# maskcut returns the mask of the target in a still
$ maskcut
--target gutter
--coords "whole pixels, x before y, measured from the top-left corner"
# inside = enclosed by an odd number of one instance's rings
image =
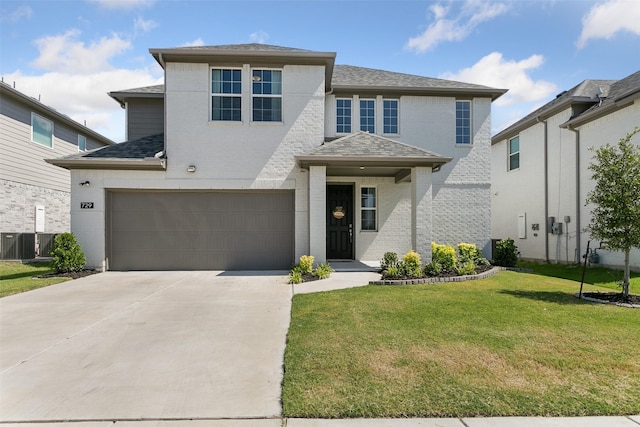
[[[580,264],[581,244],[581,215],[580,176],[580,134],[579,130],[574,128],[570,125],[565,128],[575,133],[576,137],[575,142],[575,161],[576,175],[575,180],[576,190],[576,198],[575,202],[576,216],[576,262]]]
[[[549,204],[548,171],[548,126],[547,119],[543,120],[540,119],[541,116],[536,116],[536,122],[544,124],[544,149],[543,153],[544,165],[544,199],[545,225],[549,217]],[[549,257],[549,235],[548,231],[545,226],[545,259],[548,264],[550,262]]]

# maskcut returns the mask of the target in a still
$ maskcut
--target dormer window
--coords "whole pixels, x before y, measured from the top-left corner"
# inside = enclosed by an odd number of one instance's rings
[[[242,121],[241,110],[242,70],[238,69],[212,69],[212,78],[211,91],[212,95],[211,108],[211,120],[218,121]]]
[[[252,100],[253,122],[282,122],[282,70],[254,69],[252,72]]]

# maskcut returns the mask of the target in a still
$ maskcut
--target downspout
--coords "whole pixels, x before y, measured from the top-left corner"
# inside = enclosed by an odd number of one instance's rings
[[[580,180],[580,135],[579,130],[575,129],[568,125],[567,129],[575,133],[576,136],[575,141],[575,158],[576,178],[575,176],[576,194],[575,206],[576,212],[576,248],[575,261],[579,264],[581,249],[581,213]]]
[[[543,152],[544,164],[544,213],[545,217],[544,220],[546,225],[547,220],[549,217],[548,187],[548,124],[546,120],[541,120],[539,115],[536,119],[538,123],[542,123],[544,126],[544,148]],[[549,264],[549,234],[545,226],[545,261]]]

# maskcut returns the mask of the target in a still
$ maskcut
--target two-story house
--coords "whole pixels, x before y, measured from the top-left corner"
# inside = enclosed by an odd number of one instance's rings
[[[586,196],[594,187],[589,166],[593,160],[592,147],[596,149],[608,143],[614,145],[627,134],[640,126],[640,71],[619,80],[586,80],[574,87],[559,94],[556,98],[492,137],[492,236],[497,239],[513,238],[523,258],[535,260],[572,263],[581,262],[591,236],[586,230],[591,218],[592,205],[586,205]],[[620,266],[624,264],[623,253],[600,248],[602,242],[592,241],[589,248],[596,249],[600,264],[608,266]],[[629,265],[640,270],[640,251],[632,250]],[[636,135],[633,141],[637,145],[640,140]]]
[[[72,171],[72,229],[83,246],[90,266],[114,270],[143,269],[288,269],[301,255],[312,254],[318,262],[344,260],[378,261],[387,250],[403,254],[413,248],[429,260],[432,241],[454,244],[464,241],[473,243],[490,255],[490,103],[506,91],[477,85],[358,67],[334,64],[337,54],[257,44],[196,47],[149,50],[165,71],[165,85],[110,93],[127,111],[128,141],[112,147],[49,161]]]
[[[36,254],[45,255],[52,236],[57,233],[70,231],[70,172],[46,163],[44,159],[84,152],[113,144],[112,141],[61,113],[1,81],[0,86],[0,259],[17,259],[34,258]]]

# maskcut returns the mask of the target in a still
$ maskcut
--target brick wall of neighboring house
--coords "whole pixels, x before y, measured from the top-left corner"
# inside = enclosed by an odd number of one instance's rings
[[[35,207],[40,205],[45,207],[45,233],[61,233],[70,231],[70,193],[41,187],[4,180],[0,180],[0,232],[7,233],[33,233],[35,229]]]

